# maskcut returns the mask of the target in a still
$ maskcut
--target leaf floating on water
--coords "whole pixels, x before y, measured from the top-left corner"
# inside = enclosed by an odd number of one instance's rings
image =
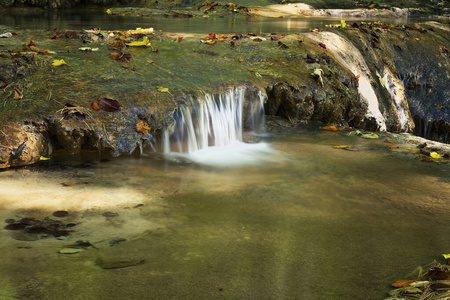
[[[40,160],[43,161],[49,160],[51,159],[43,156],[40,156]]]
[[[147,135],[151,129],[151,126],[145,120],[141,120],[137,122],[135,126],[135,130],[139,133],[141,133],[145,135]]]
[[[389,143],[393,143],[395,141],[393,140],[385,140]]]
[[[433,158],[438,159],[442,159],[443,157],[443,155],[438,154],[440,153],[434,152],[430,152],[430,156]]]
[[[142,46],[146,47],[150,47],[151,45],[151,43],[149,41],[147,36],[144,36],[142,41],[137,41],[129,43],[126,43],[127,46],[136,47],[142,47]]]
[[[72,248],[70,249],[63,249],[59,250],[59,253],[64,254],[74,254],[79,253],[85,250],[83,249],[78,249]]]
[[[393,145],[392,146],[388,146],[389,149],[398,149],[399,147],[400,146]]]
[[[163,86],[158,86],[157,89],[159,92],[165,93],[169,92],[169,88],[161,87]]]
[[[59,66],[68,64],[62,59],[60,60],[53,60],[53,61],[52,65],[55,66]]]
[[[330,131],[335,131],[333,132],[340,131],[340,129],[339,129],[334,125],[327,125],[329,126],[320,127],[321,130]]]
[[[380,137],[376,134],[374,133],[370,133],[362,134],[361,132],[360,136],[363,138],[370,139],[376,139]]]
[[[112,99],[106,98],[102,98],[92,103],[91,104],[91,108],[95,110],[97,110],[102,109],[103,111],[110,112],[116,112],[120,110],[120,105],[118,101]]]
[[[14,88],[14,99],[19,100],[23,98],[24,96],[22,92],[16,88]]]

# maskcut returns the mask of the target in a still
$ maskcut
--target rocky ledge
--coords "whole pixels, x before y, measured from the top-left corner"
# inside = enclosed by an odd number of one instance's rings
[[[219,94],[236,87],[245,87],[248,99],[260,94],[265,97],[266,114],[287,120],[291,124],[333,124],[371,130],[417,132],[437,141],[449,142],[450,125],[448,84],[450,65],[449,25],[431,22],[413,25],[363,24],[343,24],[339,27],[293,35],[241,33],[198,35],[167,33],[156,33],[149,29],[109,32],[92,29],[80,31],[13,31],[7,28],[1,29],[0,62],[0,165],[4,167],[25,165],[37,162],[60,148],[74,154],[84,150],[109,151],[115,155],[132,152],[137,147],[158,147],[162,129],[171,128],[174,123],[173,112],[182,105],[190,105],[191,98],[202,98],[206,94]]]

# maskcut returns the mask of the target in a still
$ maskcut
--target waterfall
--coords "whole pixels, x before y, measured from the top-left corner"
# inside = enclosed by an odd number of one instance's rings
[[[265,128],[264,103],[265,97],[259,90],[256,97],[246,97],[247,88],[240,87],[228,90],[224,93],[212,95],[207,94],[202,98],[192,98],[189,104],[179,107],[174,113],[175,124],[170,133],[168,129],[163,130],[163,146],[165,154],[181,156],[200,163],[207,163],[226,160],[228,164],[242,163],[241,159],[251,162],[258,158],[255,152],[266,153],[271,152],[268,145],[264,143],[252,144],[243,143],[243,135],[244,127],[254,134],[262,134]],[[244,117],[244,112],[249,115]]]

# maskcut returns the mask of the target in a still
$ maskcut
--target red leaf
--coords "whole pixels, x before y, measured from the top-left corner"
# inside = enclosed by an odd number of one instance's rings
[[[326,49],[326,45],[322,43],[317,44],[324,49]]]
[[[216,36],[214,32],[211,32],[209,35],[209,39],[215,39]]]
[[[120,105],[118,101],[112,99],[106,98],[102,98],[92,103],[91,104],[91,108],[93,108],[95,110],[99,110],[100,108],[104,111],[109,112],[116,112],[120,110]]]

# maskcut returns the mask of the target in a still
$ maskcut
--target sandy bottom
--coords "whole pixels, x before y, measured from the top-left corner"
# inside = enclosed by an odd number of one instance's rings
[[[382,299],[393,281],[403,278],[418,266],[428,263],[450,250],[450,241],[445,233],[450,229],[450,199],[449,164],[424,163],[400,152],[389,150],[385,139],[392,139],[404,149],[411,146],[402,138],[389,135],[377,140],[366,140],[340,133],[298,131],[290,135],[269,138],[266,142],[274,148],[278,157],[258,164],[225,168],[165,160],[162,156],[126,157],[105,160],[94,153],[72,158],[61,156],[35,166],[0,172],[0,221],[7,227],[7,220],[31,217],[41,220],[45,218],[74,225],[68,237],[58,238],[0,228],[0,299],[191,299]],[[60,249],[68,249],[78,241],[88,242],[93,245],[76,254],[59,254]],[[360,151],[348,151],[331,147],[344,144],[352,145]],[[56,210],[66,210],[69,216],[60,218],[51,215]]]

